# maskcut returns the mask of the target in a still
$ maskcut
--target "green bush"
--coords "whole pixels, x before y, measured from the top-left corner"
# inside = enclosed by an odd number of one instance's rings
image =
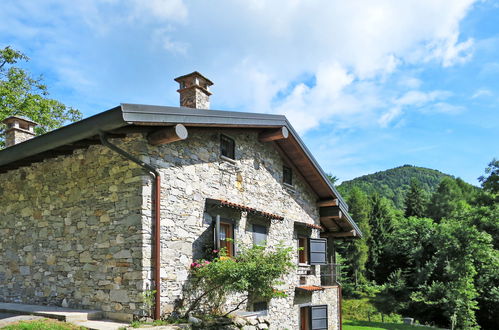
[[[364,298],[360,299],[344,299],[342,303],[342,315],[344,319],[359,321],[387,322],[398,323],[402,322],[402,317],[395,313],[388,314],[384,314],[380,313],[369,299],[370,298]]]

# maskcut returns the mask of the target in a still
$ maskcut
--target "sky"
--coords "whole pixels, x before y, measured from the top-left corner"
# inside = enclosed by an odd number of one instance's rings
[[[3,0],[0,15],[0,47],[10,46],[25,53],[32,60],[22,66],[35,75],[43,75],[52,97],[80,110],[85,118],[123,103],[135,103],[177,106],[179,102],[175,77],[198,70],[212,81],[211,109],[280,114],[286,115],[324,170],[344,181],[363,175],[407,164],[437,169],[478,185],[477,179],[491,160],[499,154],[499,1],[447,0],[364,1],[300,0],[214,0],[210,1],[180,0],[41,0],[37,1]]]

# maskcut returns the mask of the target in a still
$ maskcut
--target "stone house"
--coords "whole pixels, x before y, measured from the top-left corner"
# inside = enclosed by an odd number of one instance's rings
[[[6,148],[0,151],[0,301],[85,308],[102,310],[110,318],[130,320],[144,316],[148,308],[142,303],[144,293],[157,288],[154,313],[155,317],[170,313],[183,294],[192,261],[203,256],[204,249],[226,247],[232,255],[236,253],[237,243],[274,245],[281,241],[294,248],[297,269],[286,276],[283,290],[289,295],[285,298],[248,302],[245,310],[267,315],[273,329],[339,329],[341,288],[335,276],[334,240],[361,236],[359,229],[349,215],[347,206],[285,117],[277,115],[209,110],[210,80],[195,72],[178,78],[181,107],[122,104],[114,108],[34,138],[34,122],[18,117],[7,117],[5,134]]]

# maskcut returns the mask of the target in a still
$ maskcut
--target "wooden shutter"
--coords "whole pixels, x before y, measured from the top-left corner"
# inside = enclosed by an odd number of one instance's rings
[[[213,234],[214,246],[213,244],[214,249],[219,250],[220,250],[220,215],[217,215],[216,218],[215,222],[213,223],[214,227],[213,231],[214,235]]]
[[[310,329],[313,330],[327,330],[328,328],[328,320],[327,305],[319,305],[315,306],[310,306]]]
[[[309,264],[312,265],[319,265],[326,264],[327,262],[326,252],[327,246],[327,239],[320,239],[310,238],[309,241]]]
[[[266,244],[267,238],[267,228],[264,226],[256,225],[252,225],[253,229],[253,243],[256,245],[262,245]]]

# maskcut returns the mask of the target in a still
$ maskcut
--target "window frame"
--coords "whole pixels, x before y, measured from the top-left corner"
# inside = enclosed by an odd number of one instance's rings
[[[231,234],[225,237],[232,239],[232,242],[226,243],[225,244],[227,248],[227,256],[231,257],[235,256],[235,225],[234,221],[230,219],[221,218],[220,215],[216,215],[216,218],[213,224],[214,227],[213,232],[213,239],[214,249],[220,251],[222,247],[222,241],[220,240],[221,226],[228,228],[227,233]]]
[[[308,246],[308,240],[309,238],[305,236],[298,236],[298,264],[301,265],[309,265],[309,260],[308,251],[309,247]],[[299,249],[303,247],[302,251]],[[302,241],[303,243],[304,241],[303,246],[302,245]]]
[[[285,165],[283,165],[283,176],[282,180],[284,184],[291,186],[293,186],[293,171],[292,167]],[[285,174],[289,172],[289,176]]]
[[[222,157],[225,157],[232,160],[235,160],[235,150],[236,146],[235,139],[232,138],[224,134],[220,134],[220,153]],[[229,144],[228,146],[230,150],[225,150],[224,142]],[[228,154],[223,154],[226,152]]]
[[[268,227],[263,225],[257,224],[251,224],[252,228],[252,233],[253,245],[265,246],[267,245],[268,231]],[[257,233],[255,229],[255,226],[258,227],[265,229],[265,237],[264,244],[260,244],[256,242],[256,237],[258,237],[254,234],[263,234],[261,233]]]

